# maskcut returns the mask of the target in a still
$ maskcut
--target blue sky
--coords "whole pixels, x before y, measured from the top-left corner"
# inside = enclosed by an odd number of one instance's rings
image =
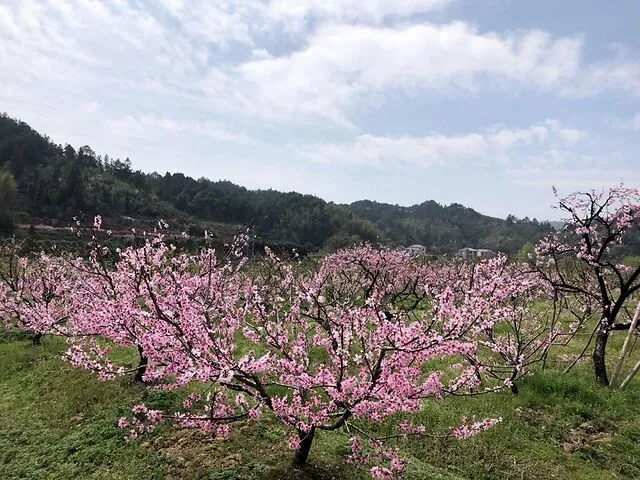
[[[268,188],[314,194],[341,203],[365,198],[406,205],[432,199],[444,204],[457,202],[494,216],[556,218],[551,187],[555,184],[562,193],[617,184],[640,186],[640,30],[640,2],[588,0],[227,0],[211,1],[167,0],[0,0],[0,109],[27,122],[57,142],[91,146],[99,153],[131,158],[135,167],[147,171],[181,171],[197,178],[227,179],[251,188]]]

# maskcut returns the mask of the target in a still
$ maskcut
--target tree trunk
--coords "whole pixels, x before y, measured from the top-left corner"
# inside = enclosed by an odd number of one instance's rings
[[[140,356],[139,364],[134,377],[134,381],[140,383],[144,382],[143,377],[146,372],[147,367],[148,363],[148,358],[144,355],[142,347],[138,346],[137,348]]]
[[[315,434],[315,427],[312,427],[310,432],[298,431],[298,435],[300,440],[300,444],[297,450],[296,450],[293,462],[293,466],[297,469],[303,468],[306,464]]]
[[[603,322],[600,326],[597,335],[594,349],[592,357],[593,361],[595,375],[597,384],[605,386],[609,386],[609,381],[606,366],[606,347],[609,335],[607,324]]]
[[[32,341],[32,345],[35,346],[40,346],[41,344],[41,339],[43,335],[42,333],[37,333],[33,336]]]
[[[510,388],[512,395],[517,396],[519,395],[519,388],[516,382],[514,381],[512,381]]]
[[[514,396],[518,396],[519,394],[519,388],[516,382],[518,371],[514,370],[509,380],[510,380],[511,383],[510,388],[511,391]]]

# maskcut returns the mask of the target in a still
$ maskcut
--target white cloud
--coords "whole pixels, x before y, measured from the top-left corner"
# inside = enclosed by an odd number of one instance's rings
[[[568,128],[563,128],[558,134],[565,140],[568,145],[572,145],[586,139],[586,133],[580,130]]]
[[[264,59],[270,59],[274,57],[265,49],[259,48],[257,49],[253,49],[251,52],[253,57],[257,59],[263,60]]]
[[[623,183],[630,187],[635,186],[640,188],[640,175],[633,169],[602,167],[585,169],[565,168],[556,166],[544,168],[524,168],[510,172],[512,177],[517,184],[529,187],[542,187],[549,188],[555,186],[566,191],[578,189],[607,188]]]
[[[179,135],[208,137],[220,141],[248,144],[253,142],[247,135],[226,128],[218,122],[179,120],[149,114],[136,116],[129,115],[123,118],[106,120],[106,123],[113,135],[119,138],[131,138],[141,140]]]
[[[630,124],[632,129],[636,130],[640,130],[640,113],[638,114],[637,114],[631,119],[631,123]]]
[[[518,144],[523,144],[542,143],[546,142],[550,134],[550,128],[543,124],[535,125],[525,129],[509,129],[502,127],[495,127],[489,130],[486,136],[487,141],[491,143],[497,147],[499,151],[506,151]]]
[[[608,122],[610,126],[617,129],[624,130],[640,131],[640,113],[639,113],[629,118],[625,118],[617,117],[610,118]]]
[[[148,12],[138,11],[121,1],[103,2],[92,0],[74,0],[50,2],[31,0],[13,1],[0,11],[0,76],[12,82],[20,81],[38,84],[43,81],[65,83],[75,89],[85,85],[91,85],[97,78],[102,82],[118,77],[124,72],[144,72],[150,61],[171,47],[170,43],[163,40],[166,31]]]
[[[426,23],[424,14],[447,7],[454,0],[267,0],[242,0],[219,2],[175,0],[128,2],[124,0],[9,0],[0,7],[0,82],[8,89],[57,90],[72,97],[80,93],[137,96],[141,94],[189,97],[216,115],[235,114],[254,119],[276,119],[292,122],[328,120],[339,126],[353,127],[352,108],[375,100],[379,106],[392,94],[421,94],[428,98],[454,93],[506,89],[526,89],[553,94],[589,96],[609,91],[640,92],[640,63],[628,53],[616,53],[611,60],[596,64],[584,63],[582,37],[555,37],[541,30],[500,33],[482,30],[462,22],[440,24]]]
[[[584,66],[580,75],[571,82],[563,87],[561,93],[568,96],[581,97],[588,97],[607,92],[627,92],[640,97],[640,61],[632,56],[623,49],[617,48],[617,53],[611,58],[602,62]]]
[[[587,137],[586,132],[563,127],[557,120],[548,120],[524,129],[509,129],[502,127],[493,127],[482,132],[448,136],[439,134],[432,134],[421,137],[386,137],[367,135],[361,135],[347,143],[327,143],[303,147],[296,152],[300,158],[322,163],[383,165],[411,164],[426,168],[440,166],[456,168],[464,165],[483,166],[501,164],[513,167],[517,165],[533,165],[538,166],[564,164],[564,158],[561,150]],[[543,151],[538,156],[534,156],[531,151]]]
[[[381,137],[366,134],[357,137],[353,142],[346,144],[322,144],[304,147],[298,152],[301,157],[314,161],[326,163],[350,163],[382,166],[386,164],[403,162],[418,164],[425,167],[459,164],[461,160],[465,161],[471,158],[484,158],[488,152],[488,145],[483,135],[475,134],[448,137],[441,135],[432,135],[420,138],[410,137],[401,137],[397,138]]]
[[[403,19],[445,8],[455,0],[400,0],[396,1],[380,0],[238,0],[231,2],[204,2],[196,0],[160,0],[161,5],[190,32],[194,35],[220,45],[228,45],[234,42],[250,46],[255,45],[259,40],[276,32],[284,32],[289,35],[297,36],[303,34],[309,27],[312,22],[352,22],[380,24],[387,19]]]
[[[381,23],[386,17],[394,17],[401,18],[444,8],[453,2],[449,0],[400,0],[396,1],[382,0],[309,0],[305,1],[295,0],[273,0],[268,2],[267,17],[277,22],[281,22],[291,30],[301,30],[309,19],[313,18],[337,21],[351,21]]]
[[[423,24],[388,28],[380,28],[358,25],[332,25],[322,27],[312,34],[303,48],[289,55],[268,59],[250,61],[237,67],[238,76],[249,84],[255,93],[252,99],[264,111],[314,113],[341,123],[347,123],[345,109],[362,98],[379,92],[433,90],[440,92],[455,89],[476,91],[482,86],[499,84],[548,89],[576,76],[578,72],[582,43],[580,39],[563,37],[555,39],[543,32],[533,31],[521,36],[501,36],[494,33],[480,33],[464,22],[442,25]]]
[[[82,103],[79,108],[80,112],[87,114],[95,114],[99,111],[101,107],[100,103],[93,101],[91,102]]]

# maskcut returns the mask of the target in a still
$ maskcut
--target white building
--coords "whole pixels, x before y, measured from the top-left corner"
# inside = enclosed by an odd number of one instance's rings
[[[477,249],[466,247],[459,250],[458,249],[457,256],[465,260],[478,259],[488,257],[493,255],[495,253],[491,250],[487,249]]]
[[[424,254],[425,254],[427,249],[426,246],[418,244],[414,244],[405,248],[405,250],[415,255]]]

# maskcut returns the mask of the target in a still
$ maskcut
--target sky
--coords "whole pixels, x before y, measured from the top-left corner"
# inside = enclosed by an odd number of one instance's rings
[[[640,2],[633,0],[327,0],[0,0],[0,110],[24,121],[59,144],[89,145],[98,153],[131,160],[135,168],[150,172],[182,172],[196,178],[224,179],[252,188],[268,188],[312,194],[340,204],[366,198],[405,206],[433,199],[441,204],[460,203],[489,215],[554,219],[552,185],[562,193],[614,185],[640,186]]]

